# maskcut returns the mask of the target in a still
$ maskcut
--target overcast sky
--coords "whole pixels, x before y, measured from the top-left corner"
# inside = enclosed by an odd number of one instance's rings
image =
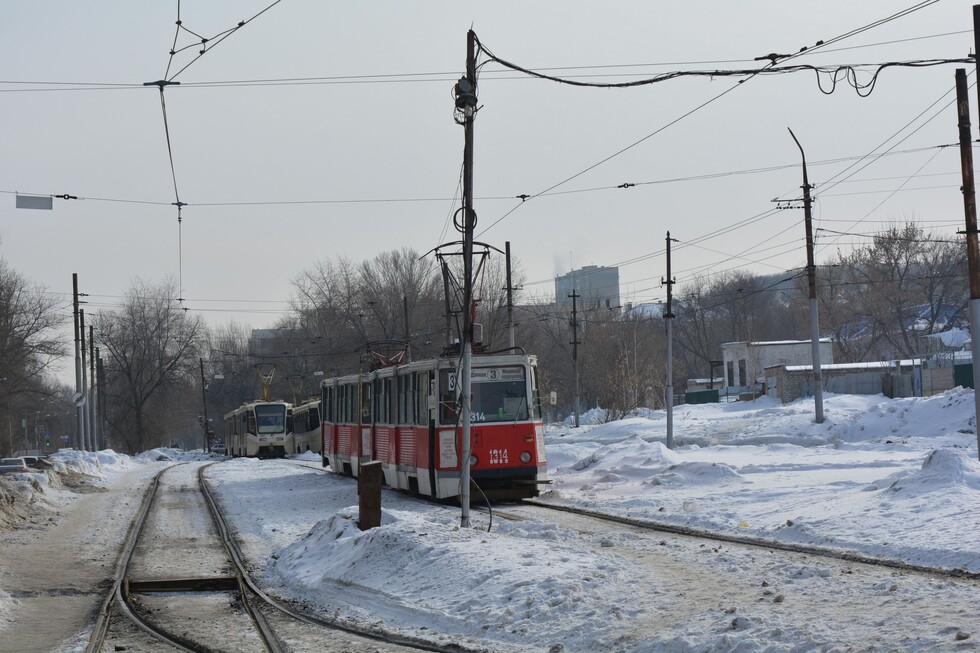
[[[318,261],[345,256],[356,262],[405,245],[422,252],[459,237],[447,228],[459,182],[464,130],[453,121],[452,85],[464,70],[468,28],[496,55],[518,65],[584,81],[627,81],[679,70],[754,69],[766,65],[753,58],[811,47],[921,4],[924,8],[781,64],[862,64],[967,57],[973,50],[972,3],[967,1],[684,2],[485,1],[349,2],[282,0],[219,43],[179,74],[165,95],[176,182],[183,208],[180,238],[159,90],[141,84],[166,78],[178,1],[10,2],[4,3],[0,28],[0,120],[4,126],[0,176],[0,255],[16,270],[69,302],[74,271],[94,311],[113,306],[136,278],[155,283],[169,276],[181,283],[186,306],[216,325],[233,319],[255,328],[271,326],[286,312],[296,274]],[[661,301],[666,231],[678,240],[671,255],[679,293],[692,278],[737,269],[769,274],[805,265],[803,211],[775,211],[772,199],[800,197],[800,154],[786,129],[791,126],[805,149],[815,190],[818,263],[869,240],[863,235],[910,220],[945,238],[963,228],[958,151],[938,146],[957,142],[953,70],[971,64],[885,68],[869,96],[860,98],[842,78],[833,94],[822,94],[813,71],[738,78],[687,77],[629,89],[578,88],[529,78],[490,61],[481,69],[474,168],[478,239],[502,248],[508,240],[527,277],[527,294],[553,296],[553,276],[584,265],[619,265],[623,302]],[[181,1],[183,28],[210,38],[261,12],[272,0]],[[56,200],[53,211],[15,210],[15,193],[76,195],[80,200]],[[190,63],[200,48],[184,30],[168,76]],[[859,157],[891,149],[889,156],[859,161]],[[278,80],[232,86],[214,82]],[[976,135],[977,95],[970,98]]]

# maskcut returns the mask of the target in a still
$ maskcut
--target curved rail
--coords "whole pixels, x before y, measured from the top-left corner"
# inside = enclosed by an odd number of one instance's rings
[[[155,475],[145,493],[140,507],[129,529],[117,563],[115,577],[112,588],[102,605],[85,653],[97,653],[102,650],[107,637],[114,599],[118,610],[128,618],[143,632],[186,653],[206,653],[213,649],[164,630],[143,619],[130,603],[129,571],[137,545],[143,533],[153,502],[156,498],[161,476],[177,465],[172,465],[162,470]],[[253,622],[267,650],[271,653],[283,653],[285,648],[261,615],[254,610],[248,599],[244,581],[239,575],[236,585],[246,611]]]
[[[157,491],[161,476],[171,468],[167,467],[157,473],[144,493],[140,507],[128,530],[116,564],[115,577],[111,588],[101,606],[92,633],[84,653],[97,653],[103,649],[108,632],[114,599],[121,611],[144,631],[167,642],[182,651],[195,652],[182,644],[156,632],[133,612],[124,597],[128,594],[125,581],[132,558]]]
[[[268,595],[253,581],[246,570],[245,559],[239,547],[211,489],[203,475],[209,464],[201,467],[198,474],[201,490],[211,511],[212,517],[223,541],[235,565],[237,574],[252,593],[273,608],[301,622],[333,630],[338,630],[353,635],[380,642],[433,653],[482,653],[482,650],[469,649],[459,645],[441,646],[423,640],[353,627],[334,620],[317,617],[297,611]]]
[[[875,557],[854,552],[815,546],[780,542],[759,537],[732,535],[690,527],[649,520],[613,515],[571,506],[552,504],[538,500],[526,499],[523,503],[546,509],[575,514],[613,523],[617,523],[648,530],[761,548],[791,552],[823,557],[923,574],[963,579],[980,580],[980,572],[971,572],[964,569],[953,569],[914,564],[892,559]]]

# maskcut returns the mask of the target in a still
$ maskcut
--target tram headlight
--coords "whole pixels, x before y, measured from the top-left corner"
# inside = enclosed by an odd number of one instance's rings
[[[529,452],[523,451],[525,452],[521,452],[520,456],[519,456],[522,463],[527,464],[531,462],[532,458],[531,454]]]
[[[471,467],[475,467],[478,463],[478,460],[476,456],[471,454],[469,458],[469,463]]]

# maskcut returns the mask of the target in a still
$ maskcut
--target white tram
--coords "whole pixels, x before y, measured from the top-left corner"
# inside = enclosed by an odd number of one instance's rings
[[[292,420],[292,428],[294,435],[295,453],[299,454],[309,451],[316,453],[321,453],[321,427],[320,406],[321,400],[316,398],[294,406],[291,410]]]
[[[292,429],[288,428],[287,416],[290,405],[282,401],[255,401],[247,403],[228,413],[224,417],[225,442],[228,455],[267,458],[282,457],[295,451],[295,440]]]

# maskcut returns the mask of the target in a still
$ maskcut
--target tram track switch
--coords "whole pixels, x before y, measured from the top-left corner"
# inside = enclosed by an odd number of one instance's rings
[[[358,523],[360,530],[364,531],[379,526],[381,522],[381,491],[383,474],[381,461],[373,461],[359,465],[358,476],[359,516]]]

